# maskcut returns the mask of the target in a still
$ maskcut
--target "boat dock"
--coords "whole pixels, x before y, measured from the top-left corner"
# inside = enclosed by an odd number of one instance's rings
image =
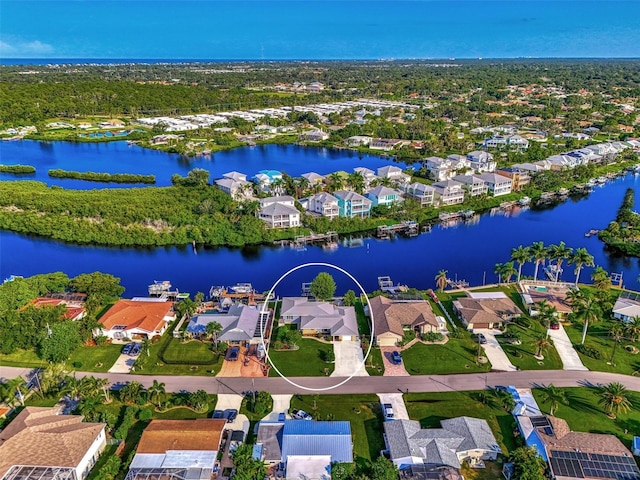
[[[406,221],[399,224],[389,225],[382,225],[377,228],[376,233],[376,237],[382,239],[389,238],[391,234],[399,233],[403,233],[409,236],[417,236],[419,232],[419,226],[417,222],[413,221]]]
[[[408,286],[404,285],[394,285],[393,282],[389,276],[379,276],[377,280],[378,280],[378,284],[381,291],[386,293],[390,293],[405,292],[408,290]]]
[[[312,232],[308,235],[301,235],[295,236],[293,241],[291,245],[295,247],[299,246],[303,246],[309,243],[314,243],[325,242],[329,244],[337,244],[338,240],[338,233],[334,231],[330,231],[323,234],[314,233]]]

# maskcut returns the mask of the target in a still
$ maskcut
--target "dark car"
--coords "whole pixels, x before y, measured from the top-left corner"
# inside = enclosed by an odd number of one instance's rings
[[[228,409],[223,411],[223,418],[227,419],[228,423],[232,422],[236,419],[238,412],[238,410],[234,409]]]
[[[232,347],[228,356],[228,360],[231,361],[237,361],[239,356],[239,351],[240,351],[239,347]]]
[[[214,410],[212,417],[214,419],[220,419],[224,418],[224,411],[222,410]]]
[[[481,344],[485,344],[487,343],[487,339],[486,338],[482,333],[478,333],[476,336],[476,341]]]
[[[138,343],[133,343],[131,349],[128,354],[131,356],[135,356],[139,355],[141,349],[141,345]]]
[[[402,363],[402,357],[399,351],[393,351],[392,354],[392,362],[397,365],[403,364]]]
[[[555,330],[559,330],[560,326],[559,322],[555,320],[554,320],[550,322],[549,328]]]
[[[126,354],[126,355],[130,354],[131,351],[134,346],[134,343],[129,343],[125,345],[122,350],[122,354]]]

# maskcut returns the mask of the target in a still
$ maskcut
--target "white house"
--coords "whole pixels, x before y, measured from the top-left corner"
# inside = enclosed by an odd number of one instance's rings
[[[623,292],[617,299],[613,308],[613,312],[614,318],[619,319],[626,323],[632,322],[636,317],[640,317],[640,294],[633,292]]]
[[[440,182],[435,183],[431,186],[434,190],[434,198],[436,202],[441,205],[450,205],[464,203],[465,193],[462,183],[450,180]]]
[[[422,207],[427,206],[432,206],[434,203],[435,190],[432,186],[417,182],[413,182],[415,183],[401,185],[400,188],[404,193],[405,197],[409,197],[414,199],[418,201]]]
[[[309,183],[309,185],[313,186],[314,185],[321,184],[324,180],[324,176],[321,175],[314,172],[309,172],[301,175],[301,177],[306,179]]]
[[[485,182],[487,186],[489,191],[493,193],[493,196],[498,196],[507,194],[511,193],[513,183],[511,178],[500,175],[493,173],[484,173],[478,176]]]
[[[215,180],[216,186],[236,200],[237,199],[246,196],[246,194],[251,192],[251,188],[248,187],[252,184],[246,180],[246,175],[238,172],[233,171],[223,174],[223,178]]]
[[[295,324],[304,335],[329,335],[335,340],[349,341],[357,339],[359,335],[357,321],[354,307],[340,307],[328,302],[319,302],[311,301],[305,297],[284,297],[282,303],[280,314],[280,321],[285,324]]]
[[[381,167],[377,169],[377,176],[380,178],[387,178],[393,182],[397,185],[408,182],[411,177],[403,172],[401,168],[393,165],[386,165],[388,166]]]
[[[492,172],[495,170],[497,163],[493,160],[493,156],[489,153],[484,151],[474,151],[467,154],[467,160],[469,161],[470,167],[478,173],[488,172]]]
[[[372,170],[365,167],[355,167],[354,172],[358,173],[364,178],[365,184],[365,188],[368,188],[371,183],[372,182],[376,179],[378,178],[375,172]]]
[[[462,183],[465,187],[471,197],[478,196],[488,193],[488,187],[486,183],[483,179],[476,175],[458,175],[452,178],[454,179],[452,180]]]
[[[257,217],[264,221],[269,228],[288,228],[300,226],[300,213],[296,207],[294,198],[290,196],[279,196],[260,199],[260,209],[257,214]]]
[[[332,219],[339,216],[339,212],[338,199],[329,193],[323,192],[309,197],[307,206],[307,210]]]
[[[132,300],[123,299],[118,301],[97,320],[102,326],[93,332],[96,336],[103,335],[109,338],[119,340],[126,338],[139,339],[146,339],[162,335],[170,322],[176,319],[176,315],[173,309],[173,302],[167,301],[161,298],[156,299]]]
[[[353,136],[346,139],[345,139],[344,143],[350,147],[367,146],[370,144],[373,139],[372,137],[366,136]]]

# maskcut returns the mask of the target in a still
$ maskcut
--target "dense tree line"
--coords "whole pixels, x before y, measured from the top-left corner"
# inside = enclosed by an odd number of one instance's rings
[[[628,255],[640,257],[640,215],[633,210],[635,199],[635,194],[633,188],[628,188],[624,195],[623,200],[616,215],[616,219],[609,224],[606,229],[602,230],[599,234],[599,238],[607,245]]]
[[[32,174],[36,172],[35,167],[28,165],[0,165],[0,173],[24,174]]]
[[[50,169],[48,172],[48,176],[53,178],[72,179],[84,180],[88,181],[108,183],[133,183],[154,184],[155,182],[155,175],[128,174],[124,173],[109,174],[109,173],[84,172],[70,171],[59,169]]]

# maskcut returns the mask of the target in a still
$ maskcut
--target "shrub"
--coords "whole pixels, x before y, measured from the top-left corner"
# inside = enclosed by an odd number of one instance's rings
[[[518,317],[515,321],[517,324],[525,328],[530,328],[531,324],[531,320],[529,318],[525,317]]]
[[[142,421],[150,421],[153,416],[153,411],[149,408],[142,408],[138,414],[138,419]]]
[[[101,346],[106,344],[108,340],[108,337],[104,335],[101,335],[96,337],[95,336],[94,340],[97,346]]]
[[[602,358],[602,354],[597,348],[587,345],[578,344],[574,346],[575,350],[584,355],[594,359],[598,359],[598,360]]]
[[[124,440],[127,436],[129,430],[135,421],[136,415],[138,408],[133,406],[127,406],[124,413],[123,418],[119,426],[115,431],[113,436],[117,439]]]
[[[457,328],[454,329],[453,329],[449,332],[449,336],[450,338],[459,339],[463,337],[463,332],[461,329]]]
[[[75,369],[79,369],[82,368],[82,362],[78,361],[74,361],[73,363],[72,361],[72,365]]]
[[[424,334],[423,333],[422,338],[423,340],[431,342],[438,342],[443,340],[444,339],[444,335],[442,333],[438,332],[428,332]]]

